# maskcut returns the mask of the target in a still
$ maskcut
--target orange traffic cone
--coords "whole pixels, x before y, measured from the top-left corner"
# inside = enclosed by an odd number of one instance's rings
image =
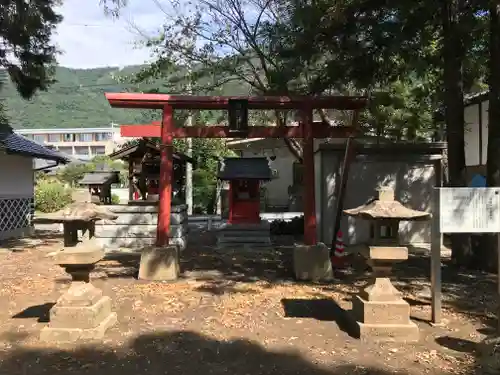
[[[345,263],[345,259],[344,256],[346,255],[344,251],[343,235],[341,230],[339,230],[337,234],[336,239],[334,253],[332,257],[332,266],[335,268],[340,268],[344,267]]]

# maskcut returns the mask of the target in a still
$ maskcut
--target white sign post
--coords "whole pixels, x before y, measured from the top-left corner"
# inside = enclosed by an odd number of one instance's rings
[[[437,324],[441,323],[441,255],[442,233],[500,233],[500,188],[436,188],[434,192],[434,213],[432,221],[431,256],[432,311],[432,323]],[[498,286],[500,294],[500,256],[499,258]]]

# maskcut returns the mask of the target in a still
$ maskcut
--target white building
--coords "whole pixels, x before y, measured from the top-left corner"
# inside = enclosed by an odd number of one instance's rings
[[[52,146],[59,151],[63,153],[82,160],[90,159],[96,156],[110,154],[128,139],[121,138],[119,125],[110,127],[96,128],[64,128],[42,129],[15,129],[16,133],[24,136],[38,143]]]
[[[51,150],[14,133],[0,133],[0,174],[3,178],[0,178],[0,240],[24,236],[31,232],[31,219],[34,213],[34,179],[33,160],[38,159],[51,160],[57,163],[66,163],[67,159],[57,151]]]
[[[473,174],[478,173],[485,174],[485,169],[487,158],[488,134],[488,91],[467,96],[464,102],[464,111],[465,131],[464,135],[465,145],[465,159],[469,177]]]

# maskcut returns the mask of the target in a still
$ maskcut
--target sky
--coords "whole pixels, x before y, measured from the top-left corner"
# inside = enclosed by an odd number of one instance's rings
[[[109,66],[122,66],[140,64],[151,60],[151,54],[149,50],[143,47],[138,47],[137,42],[141,40],[141,35],[135,30],[133,25],[137,25],[142,31],[150,35],[155,35],[155,31],[161,26],[164,15],[153,0],[129,0],[128,5],[122,13],[121,17],[117,20],[105,15],[103,9],[98,0],[64,0],[63,5],[58,8],[58,13],[64,17],[63,21],[59,24],[53,39],[62,53],[58,57],[58,61],[61,66],[76,68],[89,68]]]

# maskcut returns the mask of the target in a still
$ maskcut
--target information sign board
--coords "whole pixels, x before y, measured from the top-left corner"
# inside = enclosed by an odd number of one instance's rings
[[[496,233],[500,232],[500,188],[439,188],[440,220],[440,233]]]

